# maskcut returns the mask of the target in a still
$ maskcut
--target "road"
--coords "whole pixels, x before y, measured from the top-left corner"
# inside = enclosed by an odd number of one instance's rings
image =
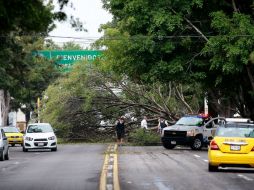
[[[220,190],[253,190],[254,182],[254,170],[224,170],[219,172],[211,173],[207,172],[207,150],[197,151],[193,151],[188,148],[184,148],[171,150],[167,150],[162,147],[119,147],[119,157],[120,181],[121,189],[126,190],[134,189],[143,190],[201,190],[205,189]]]
[[[8,161],[0,162],[0,190],[15,190],[66,190],[98,190],[99,186],[99,181],[101,170],[103,163],[103,154],[107,146],[105,145],[78,144],[74,145],[60,145],[58,152],[42,151],[23,153],[21,147],[10,147],[10,160]]]
[[[207,150],[195,151],[183,147],[172,150],[167,150],[160,146],[141,147],[129,146],[123,146],[118,148],[116,162],[118,159],[118,173],[120,186],[122,190],[198,190],[206,189],[221,190],[239,190],[241,189],[252,190],[254,185],[254,170],[235,170],[229,169],[218,172],[210,173],[207,170]],[[101,175],[105,169],[110,167],[106,162],[106,157],[104,153],[108,152],[108,163],[112,162],[110,155],[114,157],[114,146],[105,144],[72,144],[67,145],[59,145],[59,149],[57,152],[43,151],[34,151],[26,153],[22,152],[21,147],[10,147],[10,161],[0,162],[0,189],[12,190],[16,189],[23,190],[31,189],[42,190],[98,190],[101,182]],[[105,178],[109,175],[105,172]],[[103,183],[108,184],[109,180]]]

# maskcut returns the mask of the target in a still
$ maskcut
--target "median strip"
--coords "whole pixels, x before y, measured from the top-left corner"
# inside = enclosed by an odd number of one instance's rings
[[[117,149],[117,145],[115,144],[116,145],[110,144],[112,145],[109,145],[106,152],[105,153],[104,163],[103,166],[100,179],[100,185],[99,189],[102,190],[120,190],[119,180],[118,175],[118,166]]]

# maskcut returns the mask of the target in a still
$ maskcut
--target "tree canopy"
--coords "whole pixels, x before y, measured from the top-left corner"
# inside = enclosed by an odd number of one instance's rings
[[[234,113],[239,112],[242,116],[254,118],[254,98],[253,93],[254,89],[253,76],[254,72],[253,61],[254,28],[253,27],[253,0],[244,1],[236,0],[183,0],[179,1],[171,0],[159,0],[155,1],[139,0],[103,0],[104,7],[113,14],[113,21],[103,26],[105,34],[99,44],[106,47],[107,67],[120,74],[125,74],[133,80],[140,80],[146,83],[153,83],[154,81],[167,82],[172,81],[183,84],[190,84],[197,83],[201,84],[204,95],[208,97],[210,108],[221,115],[230,116]]]

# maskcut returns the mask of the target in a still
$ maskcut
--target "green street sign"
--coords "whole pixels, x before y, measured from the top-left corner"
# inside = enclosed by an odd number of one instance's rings
[[[80,61],[86,61],[90,62],[93,61],[98,58],[102,55],[102,51],[96,50],[40,50],[42,51],[37,51],[32,53],[37,56],[41,56],[47,58],[51,60],[56,60],[57,67],[58,65],[60,69],[60,70],[65,72],[70,70],[74,63]]]

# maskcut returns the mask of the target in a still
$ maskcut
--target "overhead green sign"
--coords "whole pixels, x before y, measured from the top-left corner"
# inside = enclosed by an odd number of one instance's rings
[[[38,51],[34,52],[35,55],[45,57],[51,60],[56,60],[56,64],[64,71],[69,71],[75,62],[80,61],[93,61],[98,58],[102,55],[102,51],[94,50],[40,50],[42,51]]]

